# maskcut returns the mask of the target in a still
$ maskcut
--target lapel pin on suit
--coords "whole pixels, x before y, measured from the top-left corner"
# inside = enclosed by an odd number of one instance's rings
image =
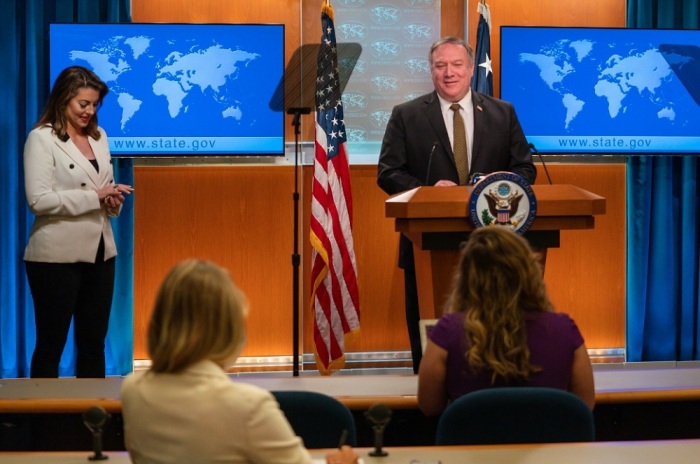
[[[477,109],[480,111],[483,111],[482,107],[479,105],[477,105]]]

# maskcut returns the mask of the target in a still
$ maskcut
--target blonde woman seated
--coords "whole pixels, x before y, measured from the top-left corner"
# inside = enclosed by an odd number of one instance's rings
[[[224,370],[235,362],[244,344],[247,309],[244,296],[223,268],[205,261],[189,260],[176,265],[167,276],[158,292],[148,331],[148,348],[152,362],[151,370],[138,372],[128,376],[123,383],[121,395],[126,447],[134,463],[309,463],[311,459],[300,438],[296,436],[270,392],[252,385],[233,382]],[[356,462],[357,456],[352,448],[346,447],[328,454],[327,461],[341,464]]]
[[[594,405],[594,383],[592,369],[583,339],[574,321],[566,314],[554,312],[545,287],[539,260],[525,239],[506,227],[490,226],[476,229],[463,247],[451,294],[444,314],[430,333],[419,371],[418,404],[423,413],[430,416],[440,414],[450,402],[472,391],[499,386],[528,386],[549,387],[569,391],[577,395],[592,409]]]

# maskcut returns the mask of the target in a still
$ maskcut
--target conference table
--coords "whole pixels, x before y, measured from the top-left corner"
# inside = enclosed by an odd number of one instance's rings
[[[382,449],[389,454],[385,457],[373,457],[368,454],[373,448],[356,448],[363,464],[544,464],[667,464],[695,464],[699,461],[700,451],[700,440],[671,440],[663,441],[610,442],[522,445],[426,447],[386,447]],[[83,464],[91,454],[86,451],[76,452],[0,452],[0,461],[4,464]],[[109,458],[106,462],[114,464],[125,464],[130,462],[127,452],[105,452]],[[326,450],[312,450],[313,464],[324,463]]]

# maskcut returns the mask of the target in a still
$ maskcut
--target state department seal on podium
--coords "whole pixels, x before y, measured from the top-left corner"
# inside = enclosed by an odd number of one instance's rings
[[[474,227],[489,226],[495,225],[508,227],[520,234],[524,234],[535,220],[537,204],[535,195],[529,183],[520,175],[510,172],[502,172],[498,171],[483,177],[476,183],[471,194],[469,204],[469,216]]]

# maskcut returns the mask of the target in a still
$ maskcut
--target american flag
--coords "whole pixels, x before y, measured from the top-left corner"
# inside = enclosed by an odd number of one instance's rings
[[[322,7],[322,34],[317,66],[316,95],[315,156],[310,229],[310,240],[312,245],[311,292],[311,302],[315,315],[314,336],[316,363],[321,374],[328,374],[343,367],[345,363],[345,343],[349,337],[358,334],[360,315],[356,265],[352,232],[352,201],[347,146],[347,139],[341,97],[335,34],[332,8],[327,1]]]
[[[493,95],[493,78],[490,45],[490,39],[491,23],[490,10],[487,4],[483,0],[478,4],[479,20],[477,30],[477,45],[475,53],[475,69],[472,82],[472,89],[476,91],[490,96]]]

